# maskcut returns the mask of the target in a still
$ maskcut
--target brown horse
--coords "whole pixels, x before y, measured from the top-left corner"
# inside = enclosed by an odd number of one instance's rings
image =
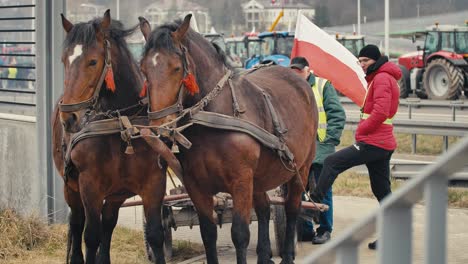
[[[131,155],[124,154],[127,144],[121,140],[120,132],[90,137],[72,144],[70,140],[96,120],[117,119],[122,115],[128,116],[147,115],[146,107],[138,105],[142,77],[125,42],[125,37],[134,32],[135,28],[125,31],[120,22],[111,20],[109,9],[103,17],[84,23],[73,24],[62,15],[62,26],[67,31],[62,57],[65,70],[65,82],[64,93],[53,114],[53,153],[55,165],[64,179],[65,184],[64,189],[65,198],[71,209],[69,228],[69,242],[67,252],[67,263],[84,263],[81,245],[83,229],[86,248],[86,263],[110,263],[109,253],[112,233],[117,221],[119,208],[125,199],[136,194],[141,196],[147,221],[145,231],[148,242],[155,255],[155,263],[165,263],[163,249],[163,229],[161,219],[161,208],[165,190],[166,179],[165,175],[166,167],[165,162],[160,162],[152,149],[141,138],[133,141],[135,153]],[[180,165],[170,151],[163,151],[159,154],[172,166],[180,169]],[[65,152],[71,148],[69,159]]]
[[[226,83],[223,79],[230,75],[223,55],[199,34],[189,28],[190,14],[184,20],[160,26],[152,32],[147,21],[140,17],[140,27],[147,42],[141,62],[141,68],[146,77],[151,111],[152,125],[159,126],[174,119],[181,110],[181,106],[186,109],[204,101],[204,110],[226,115],[248,121],[276,135],[283,140],[294,156],[295,167],[280,159],[277,153],[246,133],[211,128],[195,124],[185,130],[184,135],[193,143],[190,149],[180,148],[180,159],[184,172],[184,184],[197,210],[208,263],[218,263],[216,248],[217,231],[212,196],[219,192],[226,192],[231,194],[233,200],[232,239],[236,249],[237,263],[246,263],[246,251],[250,236],[249,226],[250,210],[254,205],[259,223],[257,253],[259,263],[271,263],[271,249],[269,235],[270,206],[265,192],[287,182],[288,193],[285,204],[287,217],[286,241],[282,251],[282,263],[293,263],[294,255],[294,240],[296,220],[300,209],[301,194],[315,153],[315,143],[317,123],[317,112],[314,97],[308,84],[289,69],[278,66],[264,67],[248,73],[235,73]]]

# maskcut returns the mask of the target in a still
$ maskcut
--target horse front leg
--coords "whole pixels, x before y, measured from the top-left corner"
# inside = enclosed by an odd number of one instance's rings
[[[164,231],[162,223],[162,205],[165,192],[165,183],[161,185],[161,181],[157,181],[154,188],[146,188],[150,191],[145,192],[141,194],[144,210],[146,221],[145,230],[144,230],[146,239],[154,254],[154,262],[160,264],[166,264],[165,259],[163,247],[164,245]],[[155,178],[152,174],[150,178]]]
[[[92,264],[96,263],[96,255],[100,244],[102,233],[101,219],[101,215],[103,204],[103,197],[100,195],[98,195],[98,191],[93,184],[82,184],[80,182],[81,190],[81,198],[83,202],[86,217],[85,224],[84,237],[86,249],[86,264]],[[85,177],[83,173],[80,176],[80,181]]]
[[[281,253],[282,259],[281,264],[290,264],[294,263],[295,255],[295,240],[297,219],[300,212],[300,206],[302,194],[304,190],[304,186],[301,184],[305,182],[307,177],[308,169],[299,170],[301,175],[295,175],[288,183],[288,189],[287,198],[285,202],[286,222],[286,231],[284,245],[282,255]]]
[[[115,201],[108,201],[106,200],[103,207],[102,212],[102,230],[103,232],[98,254],[98,263],[104,264],[111,263],[110,258],[110,249],[112,236],[113,232],[118,220],[119,212],[120,207],[125,200]]]
[[[218,260],[216,244],[217,240],[217,227],[215,222],[214,213],[214,206],[213,197],[210,195],[208,195],[192,181],[189,180],[185,181],[185,185],[192,201],[196,208],[199,220],[200,227],[200,231],[204,246],[206,256],[207,264],[219,264]]]
[[[69,215],[69,226],[67,248],[67,252],[66,263],[77,264],[84,264],[84,259],[82,249],[82,238],[85,222],[85,214],[81,199],[80,194],[65,186],[64,189],[64,196],[67,202],[70,207],[71,211]]]
[[[233,211],[232,225],[231,232],[232,240],[236,248],[236,258],[238,264],[246,264],[247,250],[250,238],[250,232],[249,227],[253,196],[253,185],[252,181],[244,181],[240,180],[232,187]]]
[[[270,208],[268,199],[266,193],[254,193],[254,205],[258,221],[258,241],[256,250],[257,256],[257,264],[270,264],[275,263],[271,260],[272,254],[270,239],[269,234]]]

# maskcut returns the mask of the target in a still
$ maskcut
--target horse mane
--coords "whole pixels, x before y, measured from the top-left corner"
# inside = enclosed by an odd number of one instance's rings
[[[142,79],[141,74],[138,69],[138,66],[129,49],[125,39],[132,34],[139,28],[138,25],[125,30],[123,24],[117,20],[112,20],[108,30],[103,32],[108,38],[111,43],[113,49],[118,50],[112,54],[112,66],[114,74],[114,80],[117,87],[115,92],[112,92],[107,89],[101,89],[100,94],[100,107],[102,111],[114,109],[119,109],[136,103],[139,99],[139,91],[142,86]],[[79,44],[83,45],[83,49],[86,50],[93,47],[97,40],[96,31],[100,26],[103,18],[96,18],[87,22],[82,22],[75,24],[67,35],[63,45],[65,50]]]
[[[179,53],[174,45],[172,38],[171,33],[177,30],[178,27],[182,24],[182,20],[178,19],[171,23],[167,23],[160,26],[153,30],[150,36],[145,45],[143,53],[143,58],[147,55],[149,51],[153,49],[157,50],[162,49],[166,49],[171,52]],[[196,45],[202,48],[207,54],[203,54],[208,60],[212,59],[222,64],[228,68],[232,67],[227,63],[227,59],[224,51],[216,44],[211,42],[206,39],[200,34],[189,28],[185,36],[185,43],[184,43],[190,52],[190,45]]]

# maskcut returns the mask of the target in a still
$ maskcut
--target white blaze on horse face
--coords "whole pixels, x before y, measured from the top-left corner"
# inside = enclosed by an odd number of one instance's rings
[[[73,61],[80,56],[81,56],[83,51],[82,50],[82,45],[79,44],[74,47],[73,54],[69,56],[69,62],[71,66],[73,62]]]
[[[156,66],[158,64],[157,59],[157,58],[159,55],[159,53],[157,53],[153,56],[152,61],[154,66]]]

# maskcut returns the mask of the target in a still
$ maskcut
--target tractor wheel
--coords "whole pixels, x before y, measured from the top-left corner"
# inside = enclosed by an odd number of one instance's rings
[[[458,67],[455,66],[448,61],[444,59],[440,58],[441,59],[436,59],[430,62],[425,71],[423,75],[423,84],[429,98],[430,99],[435,99],[450,100],[457,99],[463,89],[464,81],[463,71]]]
[[[410,80],[410,74],[406,67],[402,66],[403,65],[398,65],[400,68],[402,72],[402,77],[398,80],[398,84],[400,89],[400,98],[407,98],[410,93],[411,93]]]

